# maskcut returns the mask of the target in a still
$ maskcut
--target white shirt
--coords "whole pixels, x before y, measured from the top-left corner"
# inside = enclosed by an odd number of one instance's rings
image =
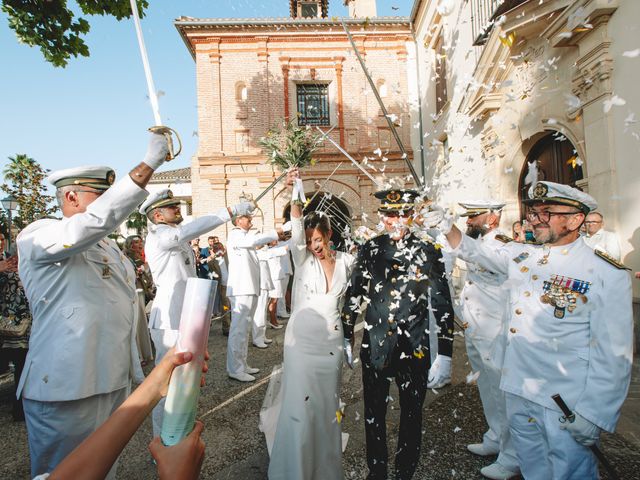
[[[61,219],[43,219],[30,224],[18,235],[19,271],[33,316],[29,350],[17,392],[26,398],[41,401],[68,401],[111,392],[128,386],[134,364],[139,367],[135,344],[135,320],[137,312],[134,268],[112,240],[106,238],[149,194],[127,176],[114,185],[87,207],[86,212]]]
[[[275,230],[261,234],[235,227],[229,234],[227,241],[227,252],[229,264],[229,274],[227,286],[227,296],[256,295],[260,295],[260,270],[256,247],[266,244],[278,239],[278,235]]]
[[[179,330],[179,325],[187,279],[196,276],[193,250],[189,244],[190,240],[194,239],[224,223],[230,219],[227,209],[222,207],[217,213],[200,217],[187,224],[174,226],[163,224],[153,225],[150,229],[145,245],[145,255],[151,271],[157,290],[150,315],[149,322],[150,329]]]
[[[506,279],[506,274],[494,272],[474,263],[467,263],[467,277],[462,291],[460,295],[460,300],[465,327],[465,334],[472,342],[474,338],[489,340],[493,340],[505,332],[504,323],[505,306],[508,302],[509,291],[501,286]],[[500,230],[492,230],[478,240],[494,251],[505,247],[505,243],[496,239],[496,235],[501,234]],[[478,342],[478,346],[486,344],[484,342]],[[481,353],[488,355],[489,351]]]
[[[604,229],[601,229],[593,235],[583,237],[585,243],[594,250],[597,249],[602,250],[617,260],[620,260],[621,256],[621,248],[617,236],[612,232],[605,231]]]
[[[610,432],[614,430],[629,385],[632,360],[633,331],[631,281],[628,273],[615,267],[599,257],[579,238],[568,245],[552,247],[511,242],[498,250],[489,249],[481,242],[464,236],[458,250],[462,258],[475,262],[492,271],[508,275],[504,287],[509,289],[510,299],[508,307],[509,329],[500,388],[551,409],[559,410],[550,396],[559,393],[570,408],[601,428]]]

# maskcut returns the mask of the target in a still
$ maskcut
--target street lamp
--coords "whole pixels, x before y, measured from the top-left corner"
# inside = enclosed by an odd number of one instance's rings
[[[7,251],[11,251],[11,242],[12,220],[12,211],[17,210],[18,206],[18,202],[13,196],[9,195],[0,201],[3,207],[8,213],[8,226],[7,247]]]

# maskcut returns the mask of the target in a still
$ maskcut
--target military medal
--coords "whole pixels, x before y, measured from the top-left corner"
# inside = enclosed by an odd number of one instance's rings
[[[515,261],[513,262],[520,263],[528,258],[530,254],[527,252],[523,252],[512,260]]]
[[[573,312],[577,307],[577,299],[580,298],[584,304],[588,301],[586,295],[592,282],[589,282],[558,275],[552,275],[550,281],[543,281],[543,288],[544,294],[540,297],[540,301],[544,304],[549,304],[554,306],[554,316],[559,319],[565,318],[565,311]]]
[[[550,248],[548,245],[544,245],[543,248],[543,256],[542,258],[538,260],[537,264],[540,265],[546,265],[548,262],[548,258],[550,254]]]
[[[108,265],[104,265],[102,269],[102,278],[105,279],[111,278],[111,271],[109,266]]]

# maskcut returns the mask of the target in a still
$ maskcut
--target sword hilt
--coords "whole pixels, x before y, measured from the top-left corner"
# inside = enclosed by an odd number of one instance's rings
[[[562,398],[559,394],[555,394],[551,396],[551,397],[558,406],[567,420],[571,423],[575,420],[575,414],[571,411]]]
[[[169,151],[167,155],[166,161],[170,161],[176,157],[181,153],[182,149],[182,143],[180,137],[177,132],[173,129],[169,127],[160,125],[161,126],[154,126],[149,128],[149,132],[150,131],[157,134],[162,134],[166,137]],[[178,143],[178,149],[176,152],[174,148],[173,138],[174,134]]]

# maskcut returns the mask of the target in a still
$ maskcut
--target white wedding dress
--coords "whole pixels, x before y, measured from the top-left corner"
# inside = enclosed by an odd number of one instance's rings
[[[271,457],[268,474],[270,480],[343,480],[339,395],[343,357],[343,332],[340,314],[342,301],[355,259],[349,254],[337,252],[334,275],[328,289],[323,269],[318,259],[306,249],[306,242],[302,219],[292,218],[291,252],[295,266],[295,273],[292,294],[292,311],[285,334],[283,373],[273,375],[260,415],[260,429],[264,432]]]

